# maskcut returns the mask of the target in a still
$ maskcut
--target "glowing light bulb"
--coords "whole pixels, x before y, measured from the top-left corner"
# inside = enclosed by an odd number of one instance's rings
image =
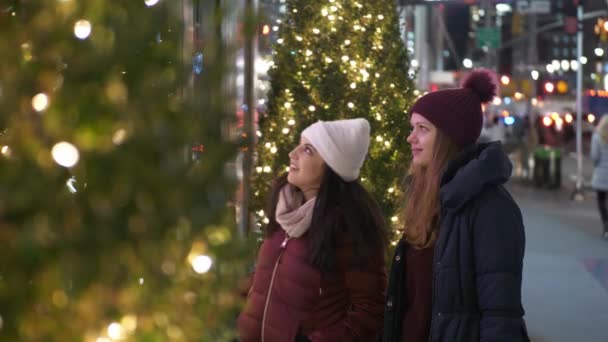
[[[126,135],[126,130],[121,128],[122,129],[118,129],[114,134],[112,138],[112,140],[115,145],[119,145],[123,143],[125,141],[127,134]]]
[[[73,145],[67,142],[61,142],[54,145],[51,151],[52,156],[56,163],[60,165],[68,168],[72,167],[78,163],[79,157],[79,152],[77,148]]]
[[[113,322],[108,326],[107,331],[109,337],[114,340],[121,340],[126,338],[125,332],[121,324],[117,323],[118,322]]]
[[[212,260],[209,256],[203,255],[199,255],[192,260],[192,266],[195,272],[201,274],[205,273],[209,271],[212,265]]]
[[[10,157],[11,155],[11,150],[9,146],[5,145],[6,146],[2,146],[1,150],[0,148],[0,153],[6,157]]]
[[[37,112],[41,112],[48,108],[49,102],[48,97],[47,95],[43,93],[39,93],[32,98],[32,106]]]
[[[82,40],[88,38],[92,30],[92,27],[90,22],[86,20],[82,19],[76,22],[74,26],[74,33],[76,37]]]

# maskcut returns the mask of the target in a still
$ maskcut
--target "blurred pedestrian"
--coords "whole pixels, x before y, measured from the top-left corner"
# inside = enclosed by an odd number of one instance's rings
[[[258,255],[253,281],[245,307],[239,316],[238,327],[241,342],[342,341],[375,341],[382,327],[386,278],[385,257],[387,236],[381,212],[377,204],[358,181],[360,169],[368,153],[370,130],[369,123],[364,119],[316,122],[302,132],[300,144],[291,151],[289,172],[278,179],[274,186],[268,211],[270,222],[265,229],[265,238]]]
[[[502,185],[510,178],[512,166],[500,142],[476,143],[482,127],[482,103],[487,103],[495,96],[496,86],[494,75],[487,70],[475,70],[464,83],[463,87],[432,92],[418,99],[411,109],[411,133],[407,139],[412,151],[412,161],[406,182],[404,211],[402,217],[404,228],[403,235],[396,248],[391,270],[386,302],[383,342],[405,341],[410,342],[529,341],[523,317],[524,313],[521,301],[522,270],[525,242],[524,227],[519,207]]]
[[[592,136],[591,147],[591,157],[594,167],[592,178],[592,186],[595,190],[597,194],[597,201],[600,215],[602,222],[602,236],[606,239],[608,239],[608,211],[606,205],[606,195],[608,191],[608,115],[603,115],[600,120]]]

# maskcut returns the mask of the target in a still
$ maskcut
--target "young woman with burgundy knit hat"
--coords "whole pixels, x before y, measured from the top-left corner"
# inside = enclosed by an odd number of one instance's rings
[[[238,331],[241,342],[280,342],[303,341],[327,342],[346,341],[376,341],[382,328],[386,280],[386,269],[384,264],[387,236],[380,209],[358,180],[359,172],[368,152],[370,131],[369,123],[363,119],[316,122],[302,132],[300,143],[290,153],[290,170],[277,180],[272,193],[268,212],[270,219],[257,259],[256,268],[246,304],[238,319]]]
[[[411,133],[407,139],[412,151],[412,161],[405,183],[405,200],[402,218],[404,230],[393,259],[385,306],[383,342],[443,342],[502,341],[507,342],[529,341],[523,317],[524,313],[521,301],[522,267],[525,247],[524,226],[519,208],[503,185],[510,178],[512,166],[500,143],[477,144],[482,126],[482,105],[492,100],[496,92],[495,76],[489,70],[476,70],[471,73],[460,88],[448,89],[428,93],[417,100],[411,110]]]

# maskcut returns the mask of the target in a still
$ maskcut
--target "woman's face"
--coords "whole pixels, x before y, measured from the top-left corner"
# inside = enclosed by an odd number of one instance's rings
[[[300,189],[305,195],[307,199],[315,196],[320,186],[325,167],[325,163],[317,151],[304,136],[302,137],[299,145],[294,148],[289,154],[290,161],[288,177],[287,179],[289,183]]]
[[[413,158],[411,163],[423,167],[427,167],[431,162],[433,155],[434,146],[437,134],[437,128],[429,121],[421,115],[417,113],[413,113],[410,120],[412,130],[406,141],[411,145],[411,150]]]

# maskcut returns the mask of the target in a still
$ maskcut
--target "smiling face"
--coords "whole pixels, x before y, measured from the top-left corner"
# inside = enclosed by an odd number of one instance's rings
[[[407,141],[411,146],[412,156],[413,156],[412,163],[422,167],[428,167],[432,160],[434,148],[437,136],[437,127],[421,115],[417,113],[413,113],[411,117],[410,122],[412,129],[411,134],[408,136]]]
[[[319,189],[325,169],[325,163],[317,151],[306,137],[302,137],[299,144],[289,153],[290,163],[287,181],[301,190],[304,194],[307,200],[315,196]]]

